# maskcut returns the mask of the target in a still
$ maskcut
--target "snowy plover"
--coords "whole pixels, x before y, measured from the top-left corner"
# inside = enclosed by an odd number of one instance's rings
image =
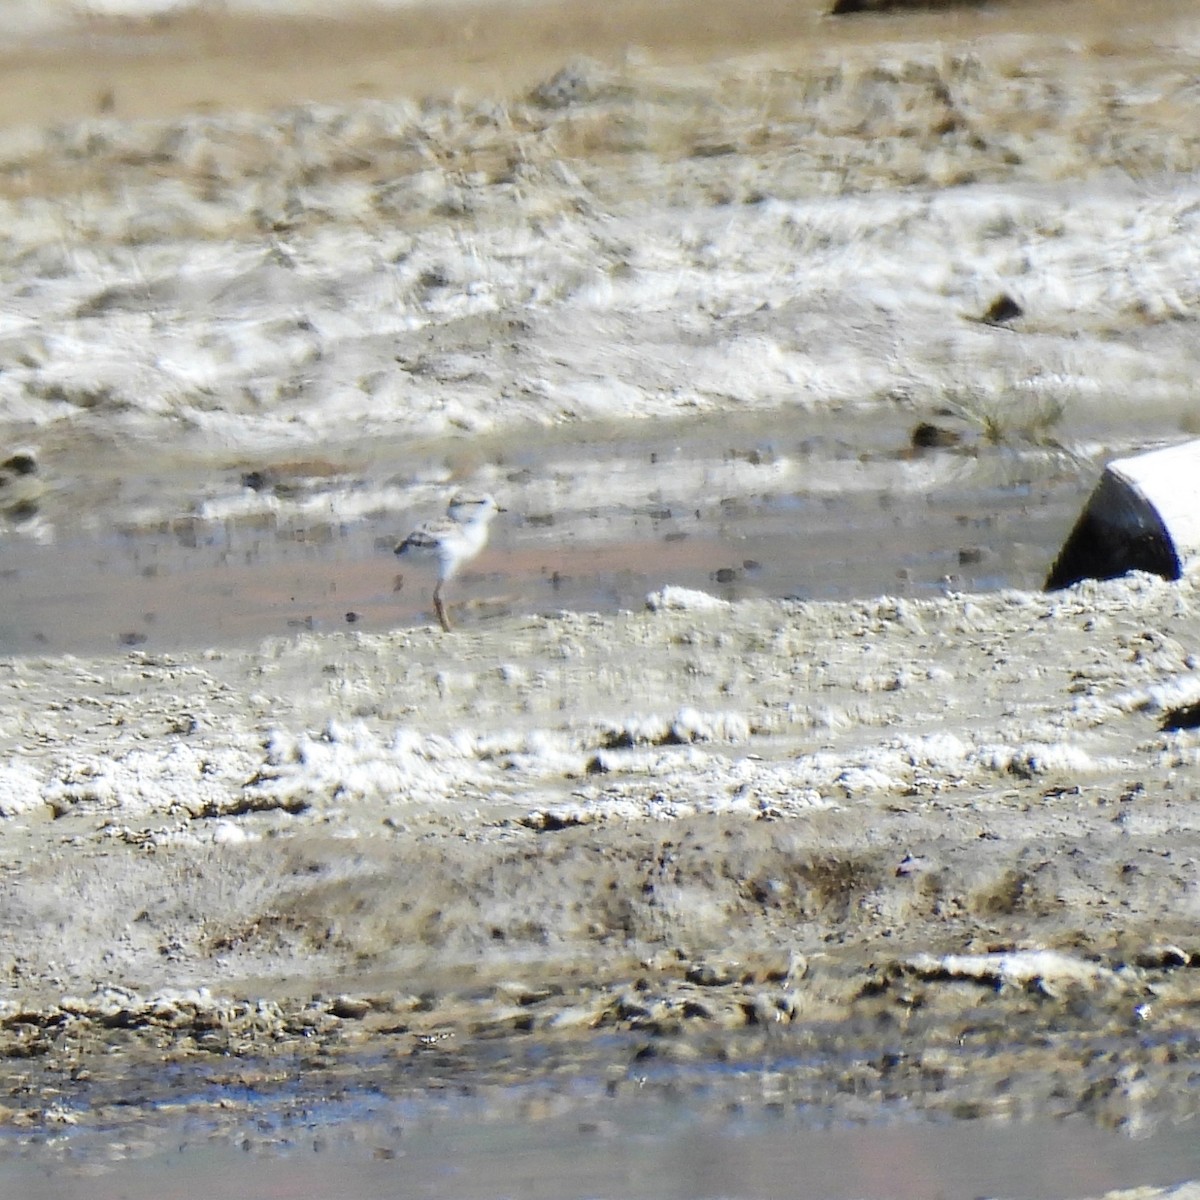
[[[489,494],[474,496],[459,494],[451,498],[445,519],[422,525],[409,534],[395,549],[397,556],[409,556],[418,561],[437,561],[437,582],[433,592],[433,601],[436,613],[444,631],[451,631],[451,625],[441,598],[442,585],[455,575],[461,566],[476,556],[486,544],[490,523],[495,514],[503,511]]]

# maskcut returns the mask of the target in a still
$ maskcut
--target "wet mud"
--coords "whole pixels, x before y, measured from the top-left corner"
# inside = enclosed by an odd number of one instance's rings
[[[164,1138],[278,1155],[367,1128],[373,1163],[399,1161],[415,1127],[453,1155],[453,1131],[572,1129],[584,1141],[669,1110],[724,1136],[862,1129],[957,1121],[970,1140],[997,1123],[1162,1148],[1112,1178],[1160,1186],[1200,1173],[1177,1148],[1197,1118],[1197,732],[1186,719],[1199,700],[1197,584],[1139,576],[1042,595],[1039,584],[1107,456],[1195,435],[1196,25],[1190,10],[1163,2],[1114,25],[1109,5],[1011,6],[828,19],[815,4],[790,10],[787,41],[717,23],[675,47],[649,35],[618,54],[589,20],[527,71],[446,37],[446,79],[477,79],[464,93],[378,76],[365,36],[329,76],[264,70],[257,99],[221,87],[238,39],[210,41],[203,112],[191,67],[168,104],[171,57],[205,20],[91,28],[159,47],[95,97],[113,48],[66,42],[82,63],[71,100],[43,90],[0,133],[3,258],[0,682],[0,1148],[6,1169],[142,1186],[116,1164],[161,1152]],[[396,566],[392,546],[462,485],[493,492],[506,508],[487,549],[450,587],[453,634],[430,624],[429,579]],[[1084,1171],[1071,1182],[1000,1176],[995,1194],[1101,1195],[1109,1182]],[[493,1194],[484,1175],[422,1179],[432,1194]],[[775,1194],[747,1168],[721,1194]],[[630,1179],[578,1193],[662,1194]],[[683,1196],[715,1194],[662,1162]]]

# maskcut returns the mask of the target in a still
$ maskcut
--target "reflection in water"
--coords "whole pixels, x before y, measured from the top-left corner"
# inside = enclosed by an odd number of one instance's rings
[[[1066,1200],[1137,1186],[1164,1186],[1200,1175],[1200,1140],[1190,1127],[1169,1128],[1143,1140],[1068,1122],[1029,1124],[917,1123],[820,1130],[777,1116],[702,1118],[679,1108],[626,1103],[528,1122],[394,1120],[377,1105],[353,1121],[310,1110],[305,1121],[285,1126],[279,1137],[264,1137],[259,1127],[213,1142],[201,1130],[180,1125],[124,1134],[116,1152],[79,1152],[47,1168],[44,1154],[0,1164],[0,1191],[27,1200],[189,1200],[306,1200],[337,1195],[360,1200],[431,1197],[479,1200],[518,1195],[526,1200],[567,1200],[597,1195],[619,1200],[703,1200],[710,1197],[804,1200],[967,1200],[981,1196]]]
[[[874,420],[852,444],[834,428],[835,416],[788,419],[701,420],[648,433],[629,429],[550,434],[490,447],[490,464],[474,482],[495,491],[508,512],[495,522],[490,546],[460,578],[453,615],[467,623],[505,612],[638,609],[648,592],[668,584],[701,589],[725,598],[786,597],[820,600],[887,594],[917,597],[955,590],[1039,587],[1100,468],[1046,450],[964,445],[913,450],[907,422]],[[4,605],[0,615],[0,644],[6,652],[101,650],[146,643],[155,649],[246,641],[297,630],[381,629],[432,620],[428,599],[432,580],[392,558],[396,538],[419,521],[439,514],[455,484],[430,483],[427,465],[405,461],[401,447],[374,446],[372,461],[293,465],[296,475],[277,467],[104,465],[60,483],[50,544],[12,535],[3,543]]]

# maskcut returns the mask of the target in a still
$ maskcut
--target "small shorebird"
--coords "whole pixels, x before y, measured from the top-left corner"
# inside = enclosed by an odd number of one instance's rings
[[[445,519],[422,525],[409,534],[395,549],[396,556],[407,556],[419,561],[437,561],[437,581],[433,593],[434,607],[443,630],[449,632],[452,628],[441,598],[442,586],[455,575],[463,564],[474,558],[483,548],[487,541],[490,523],[495,514],[503,511],[490,495],[467,495],[459,493],[450,500]]]

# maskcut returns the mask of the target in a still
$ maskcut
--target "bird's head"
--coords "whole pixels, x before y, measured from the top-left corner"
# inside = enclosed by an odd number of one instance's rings
[[[480,494],[459,492],[454,495],[448,505],[447,514],[451,519],[461,524],[471,524],[490,521],[495,514],[506,510],[500,507],[492,495],[484,493]]]

